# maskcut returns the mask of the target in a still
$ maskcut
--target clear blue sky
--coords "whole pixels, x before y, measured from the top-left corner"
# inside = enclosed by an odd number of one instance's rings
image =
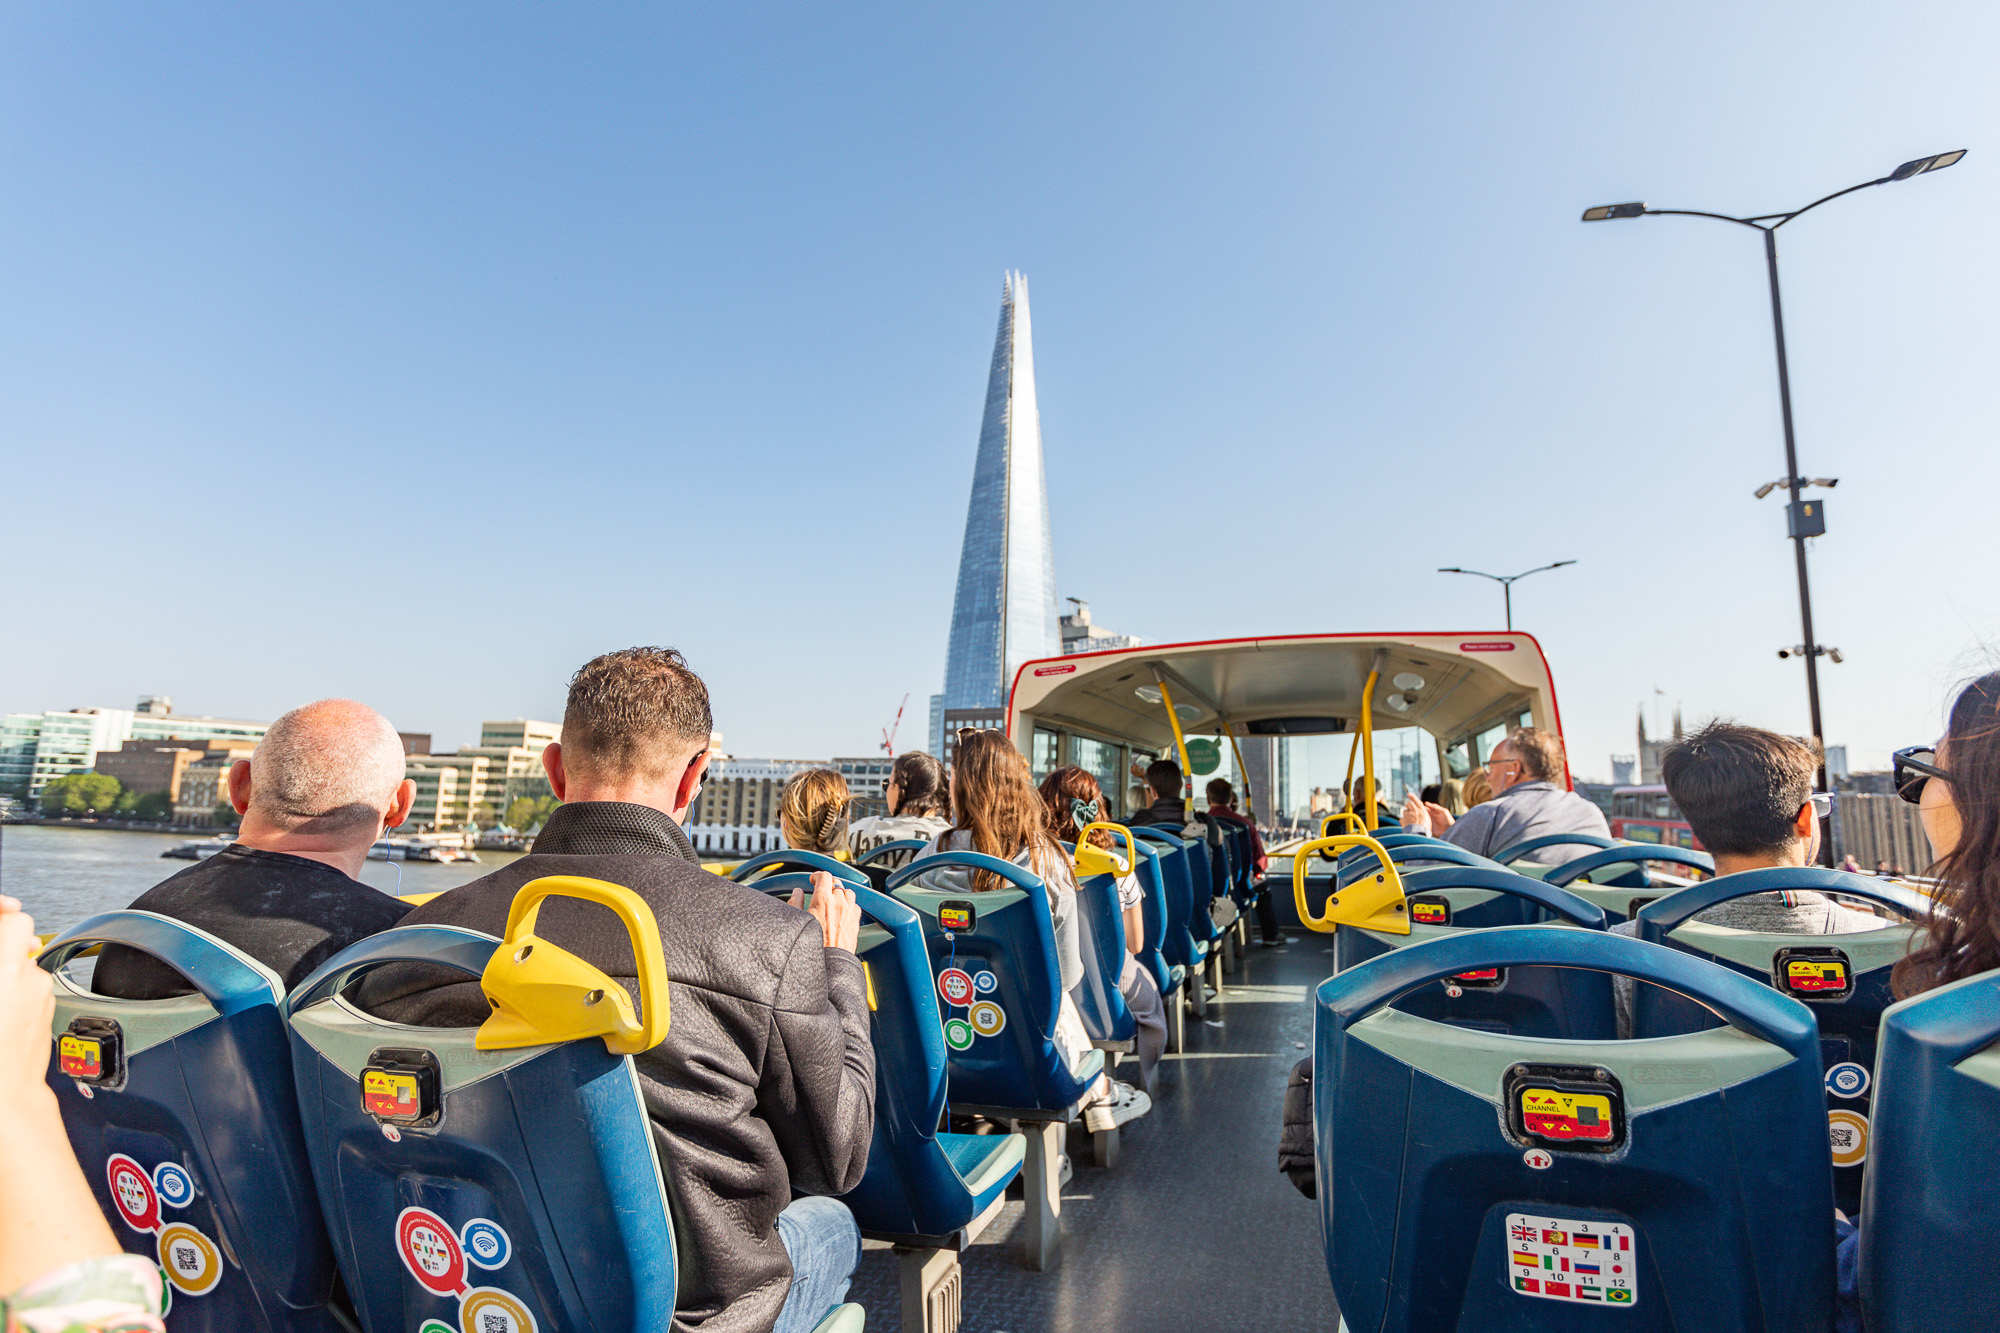
[[[1583,561],[1519,586],[1516,619],[1548,648],[1579,775],[1605,773],[1642,699],[1803,731],[1795,591],[1780,502],[1749,495],[1783,470],[1761,254],[1753,233],[1692,220],[1577,223],[1599,201],[1761,212],[1800,203],[1932,151],[1972,149],[1952,170],[1839,201],[1782,236],[1803,471],[1842,478],[1813,558],[1822,639],[1850,657],[1824,672],[1829,735],[1866,764],[1934,733],[1949,683],[1989,662],[2000,619],[1985,512],[1995,499],[2000,23],[1990,5],[1816,5],[623,7],[0,5],[0,506],[10,544],[0,711],[114,704],[159,690],[185,710],[262,717],[323,694],[353,694],[445,745],[472,742],[482,716],[559,716],[566,673],[603,648],[677,644],[710,681],[729,748],[743,754],[865,753],[906,691],[912,745],[937,685],[1003,269],[1030,275],[1059,582],[1113,627],[1157,641],[1259,632],[1494,627],[1498,589],[1431,571]]]

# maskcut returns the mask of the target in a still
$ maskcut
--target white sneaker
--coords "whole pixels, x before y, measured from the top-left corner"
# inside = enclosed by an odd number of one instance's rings
[[[1100,1132],[1115,1128],[1149,1113],[1153,1101],[1143,1090],[1116,1080],[1110,1080],[1111,1096],[1088,1108],[1085,1113],[1086,1127],[1092,1132]]]

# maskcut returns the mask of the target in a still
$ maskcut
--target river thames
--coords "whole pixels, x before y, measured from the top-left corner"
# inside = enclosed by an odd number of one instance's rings
[[[190,840],[189,835],[8,824],[0,829],[0,892],[19,898],[34,919],[37,932],[46,935],[60,931],[96,913],[123,908],[145,890],[195,863],[162,857],[161,852]],[[521,853],[480,851],[480,863],[367,862],[361,880],[388,893],[434,893],[474,879],[516,859]]]

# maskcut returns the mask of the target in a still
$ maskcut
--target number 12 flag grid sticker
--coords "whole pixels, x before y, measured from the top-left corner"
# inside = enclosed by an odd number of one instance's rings
[[[1635,1239],[1633,1228],[1624,1224],[1509,1213],[1507,1220],[1508,1282],[1513,1291],[1524,1296],[1577,1303],[1628,1307],[1637,1304]]]

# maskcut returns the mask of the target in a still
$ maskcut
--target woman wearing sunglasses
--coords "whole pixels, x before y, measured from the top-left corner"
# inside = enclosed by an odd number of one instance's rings
[[[1899,1000],[2000,966],[2000,672],[1992,672],[1968,684],[1953,703],[1944,737],[1934,746],[1911,747],[1894,754],[1892,776],[1898,795],[1917,806],[1933,853],[1934,898],[1945,910],[1930,915],[1926,936],[1894,970],[1893,989]]]

